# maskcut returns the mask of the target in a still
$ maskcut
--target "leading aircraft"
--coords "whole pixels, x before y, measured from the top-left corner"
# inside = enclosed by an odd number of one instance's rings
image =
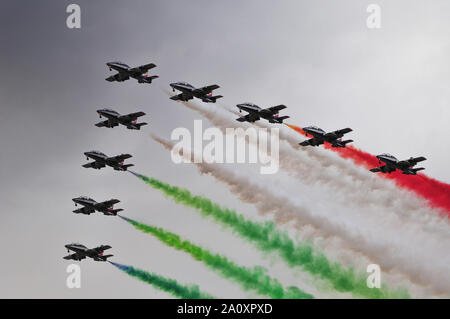
[[[252,103],[247,102],[235,105],[239,108],[239,112],[245,111],[249,113],[244,116],[235,119],[240,122],[244,122],[246,121],[252,123],[259,120],[263,118],[267,120],[271,123],[283,123],[283,119],[284,120],[290,117],[286,116],[279,117],[278,115],[279,111],[287,107],[284,105],[280,105],[274,106],[264,109],[263,109],[257,105]]]
[[[88,215],[97,211],[101,212],[105,215],[112,216],[116,216],[118,212],[123,211],[123,209],[113,209],[113,205],[121,201],[117,199],[112,199],[102,202],[98,202],[91,198],[85,196],[82,196],[71,199],[75,202],[76,207],[78,203],[84,207],[72,211],[77,214],[86,214]]]
[[[202,87],[200,88],[196,88],[190,84],[186,82],[175,82],[170,84],[174,93],[176,89],[177,90],[182,92],[182,93],[170,97],[170,99],[177,101],[189,101],[195,97],[200,99],[204,102],[209,103],[215,103],[217,99],[223,97],[220,95],[213,96],[212,93],[213,90],[220,88],[217,84]]]
[[[157,75],[151,76],[146,75],[149,70],[157,66],[152,63],[143,65],[136,67],[131,68],[130,66],[122,62],[117,61],[113,62],[109,62],[105,64],[110,68],[110,71],[114,69],[117,73],[105,79],[110,82],[116,81],[121,82],[128,80],[130,77],[138,80],[138,83],[151,83],[153,79],[159,78]]]
[[[106,120],[95,124],[95,126],[100,127],[105,127],[112,128],[121,124],[125,126],[129,129],[140,130],[141,126],[148,124],[144,122],[140,123],[137,123],[137,118],[145,115],[145,112],[138,112],[122,115],[116,111],[111,109],[106,108],[102,109],[96,110],[100,117],[104,116],[108,119]]]
[[[109,157],[103,153],[98,151],[89,151],[84,153],[84,154],[89,161],[89,157],[95,161],[82,165],[82,166],[86,168],[90,168],[101,169],[107,165],[111,167],[115,170],[126,171],[128,167],[134,166],[134,164],[128,164],[124,165],[123,161],[133,156],[129,154],[123,154],[112,157]]]
[[[389,173],[389,174],[397,169],[402,171],[402,174],[409,175],[416,175],[418,171],[426,169],[421,167],[419,168],[412,168],[419,162],[427,160],[425,157],[415,157],[417,158],[412,157],[406,160],[399,161],[396,157],[386,153],[376,156],[380,164],[385,162],[385,165],[371,169],[369,171],[376,172]]]
[[[84,245],[77,243],[72,243],[64,245],[68,252],[73,251],[75,252],[62,258],[69,260],[75,260],[80,261],[88,257],[92,258],[95,261],[107,261],[107,258],[112,257],[112,254],[108,255],[103,255],[103,252],[108,249],[113,248],[108,245],[103,245],[90,249]]]
[[[308,138],[308,134],[314,137],[310,139],[299,143],[299,145],[304,146],[318,146],[326,142],[330,143],[332,147],[345,147],[347,143],[353,142],[353,140],[348,140],[342,141],[342,137],[347,133],[351,132],[353,130],[350,128],[346,128],[327,133],[319,127],[312,126],[302,128]]]

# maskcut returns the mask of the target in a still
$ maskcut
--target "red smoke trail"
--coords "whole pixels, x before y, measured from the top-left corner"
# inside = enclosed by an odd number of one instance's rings
[[[392,180],[400,187],[407,189],[414,192],[421,197],[427,200],[430,206],[434,208],[440,208],[446,211],[446,215],[450,217],[450,185],[429,177],[423,174],[411,175],[404,175],[398,170],[389,174],[376,173],[382,176]],[[348,146],[344,148],[333,148],[328,142],[324,144],[325,149],[330,149],[339,154],[342,158],[351,159],[356,164],[364,167],[368,169],[380,166],[377,158],[370,154],[352,146]],[[294,125],[285,124],[289,127],[303,135],[308,136],[301,128]]]

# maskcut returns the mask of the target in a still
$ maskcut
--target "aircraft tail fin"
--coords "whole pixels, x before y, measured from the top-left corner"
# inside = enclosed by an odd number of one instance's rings
[[[114,255],[110,254],[108,255],[104,255],[100,256],[100,260],[103,261],[108,261],[106,260]]]
[[[217,99],[224,97],[220,95],[215,95],[217,96],[212,96],[208,97],[208,99],[213,101],[213,103],[215,103]]]
[[[271,123],[283,123],[283,119],[284,120],[288,118],[290,117],[288,116],[283,116],[281,117],[275,116],[275,119],[272,119],[268,121]]]
[[[124,210],[120,208],[118,209],[110,209],[107,215],[112,215],[116,216],[118,212],[123,211]]]
[[[152,76],[145,76],[144,74],[143,78],[139,79],[138,82],[141,83],[152,83],[152,80],[160,77],[156,75]]]
[[[149,124],[145,122],[141,122],[143,123],[138,123],[134,124],[138,127],[139,130],[141,128],[139,127]]]
[[[332,147],[344,147],[349,143],[354,141],[350,139],[351,140],[347,140],[343,141],[339,140],[335,141],[332,145]]]
[[[302,146],[307,146],[311,145],[310,142],[310,140],[306,140],[300,143],[298,144]]]
[[[283,117],[278,117],[278,121],[279,119],[280,123],[283,123],[283,119],[284,120],[288,118],[290,118],[290,116],[281,116]]]
[[[426,169],[422,167],[419,168],[411,168],[407,171],[402,172],[403,174],[408,175],[416,175],[417,172]]]
[[[126,171],[128,167],[134,166],[134,164],[124,164],[126,165],[121,165],[121,168],[125,171]]]
[[[347,146],[345,145],[354,141],[350,139],[348,140],[341,141],[339,142],[345,146],[343,147]]]
[[[132,125],[128,125],[127,128],[130,129],[140,130],[141,126],[143,126],[149,124],[145,122],[139,123],[134,123],[133,121]]]

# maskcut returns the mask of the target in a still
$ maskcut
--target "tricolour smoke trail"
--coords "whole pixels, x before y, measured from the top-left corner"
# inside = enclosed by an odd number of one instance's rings
[[[356,297],[379,298],[405,298],[409,297],[408,293],[403,291],[389,291],[385,285],[379,289],[372,289],[367,287],[365,276],[358,274],[352,269],[346,269],[339,264],[330,262],[325,255],[308,243],[300,242],[295,243],[286,232],[279,231],[273,222],[258,223],[245,219],[244,215],[239,215],[234,211],[221,207],[207,198],[200,196],[194,196],[186,189],[179,188],[165,183],[156,179],[132,172],[136,176],[146,183],[154,188],[162,191],[166,196],[170,196],[175,202],[194,208],[201,212],[202,216],[208,216],[220,223],[231,228],[234,233],[251,242],[264,252],[277,252],[282,259],[291,267],[299,266],[314,276],[326,280],[339,292],[350,292]]]
[[[405,175],[396,170],[394,173],[379,175],[391,179],[399,186],[414,192],[422,198],[428,201],[431,207],[440,208],[446,211],[446,215],[450,217],[450,184],[444,183],[420,173],[415,176],[411,175]],[[380,165],[378,159],[374,156],[351,145],[344,148],[334,148],[329,144],[325,142],[324,148],[333,150],[343,158],[352,160],[356,164],[369,169],[376,167]],[[301,134],[306,136],[305,132],[300,127],[289,124],[285,124]]]
[[[154,226],[141,223],[131,219],[118,215],[124,220],[130,223],[137,229],[152,235],[165,244],[174,248],[185,252],[189,254],[195,259],[202,262],[206,265],[218,272],[223,276],[238,283],[246,290],[254,290],[259,293],[275,299],[311,299],[313,296],[300,290],[296,287],[289,287],[286,289],[275,279],[268,276],[265,269],[261,267],[255,267],[251,269],[239,266],[225,257],[211,252],[186,240],[182,240],[179,236],[175,234]]]
[[[364,220],[364,216],[360,214],[353,224],[353,218],[342,220],[334,218],[333,207],[327,215],[320,212],[313,212],[307,203],[301,204],[294,202],[288,197],[277,193],[276,189],[268,188],[267,183],[256,183],[241,174],[236,174],[224,166],[218,164],[194,163],[203,174],[210,174],[215,178],[228,186],[231,192],[235,194],[244,202],[254,204],[259,214],[264,215],[272,213],[276,224],[283,224],[294,221],[297,230],[302,231],[305,225],[309,225],[308,230],[308,239],[322,238],[319,242],[327,247],[338,244],[340,249],[333,249],[333,251],[345,256],[349,252],[357,254],[358,258],[367,257],[373,263],[379,264],[383,270],[396,272],[398,271],[407,276],[410,282],[421,285],[421,289],[428,287],[434,293],[450,293],[450,279],[443,275],[448,267],[449,255],[444,253],[448,250],[448,240],[442,240],[438,237],[424,233],[420,230],[421,225],[410,224],[405,226],[399,220],[393,228],[382,219],[368,224]],[[173,149],[174,143],[152,135],[153,139],[169,150]],[[432,263],[428,261],[437,255],[442,256]],[[402,236],[398,233],[401,228]],[[189,161],[189,157],[182,156]]]
[[[425,229],[437,233],[445,233],[448,238],[448,222],[440,220],[440,216],[435,214],[425,208],[426,201],[415,198],[383,179],[378,178],[372,173],[352,164],[345,159],[326,152],[321,149],[305,147],[298,149],[298,139],[281,128],[280,133],[280,139],[288,143],[292,147],[287,147],[284,143],[280,143],[280,167],[291,175],[299,179],[304,183],[323,185],[331,189],[332,193],[345,200],[348,205],[356,205],[368,207],[380,206],[376,212],[381,218],[385,218],[386,209],[396,214],[401,218],[423,223]],[[245,127],[250,124],[236,122],[227,116],[218,108],[211,108],[191,102],[181,102],[187,107],[199,113],[206,118],[213,124],[224,131],[228,128]],[[254,125],[264,128],[270,128],[270,125],[264,122],[255,122]],[[303,130],[295,125],[286,125],[303,134]],[[224,106],[226,110],[234,114],[235,113]],[[164,92],[169,95],[168,91]]]
[[[388,181],[378,178],[372,173],[352,164],[343,157],[331,156],[322,150],[308,147],[299,148],[298,139],[281,129],[280,134],[280,139],[288,143],[291,148],[281,143],[279,148],[280,168],[298,179],[303,183],[327,186],[335,196],[349,205],[360,207],[380,207],[371,211],[372,216],[377,215],[385,220],[387,214],[389,218],[396,218],[393,213],[406,222],[411,221],[422,224],[422,228],[448,241],[450,235],[448,231],[449,221],[446,217],[444,221],[440,215],[432,211],[435,206],[431,205],[425,206],[428,202],[421,197],[414,196],[414,194],[396,187]],[[220,110],[215,108],[211,109],[207,107],[190,102],[185,102],[184,105],[206,117],[210,122],[224,131],[229,127],[236,127],[237,122],[225,116]],[[265,122],[252,123],[259,127],[268,129],[272,126]],[[414,176],[408,176],[399,173],[401,179],[411,181]],[[306,135],[301,128],[288,124],[286,125]],[[234,114],[239,114],[237,113],[224,106],[226,110]],[[426,192],[427,188],[420,187],[421,191]],[[446,200],[441,198],[441,202]],[[437,194],[437,191],[431,194]]]
[[[123,271],[129,275],[138,279],[155,287],[168,293],[178,298],[185,299],[210,299],[215,298],[210,295],[200,291],[198,285],[183,285],[177,282],[176,280],[168,278],[136,268],[129,266],[109,261],[112,265]]]

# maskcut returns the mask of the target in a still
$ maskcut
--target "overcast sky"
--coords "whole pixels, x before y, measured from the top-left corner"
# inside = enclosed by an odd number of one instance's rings
[[[161,89],[174,81],[186,81],[198,86],[217,83],[222,87],[217,92],[225,97],[219,101],[231,107],[248,100],[264,107],[285,103],[290,122],[301,126],[316,125],[328,131],[351,126],[354,145],[374,154],[389,152],[401,159],[413,156],[426,156],[426,174],[450,183],[449,157],[450,83],[450,5],[449,1],[323,1],[76,1],[81,7],[81,29],[67,29],[66,24],[68,1],[4,1],[0,14],[1,68],[0,87],[0,193],[2,209],[0,216],[0,297],[169,297],[163,293],[128,277],[106,263],[82,262],[82,289],[68,289],[65,284],[67,262],[61,258],[65,255],[64,243],[78,241],[90,246],[110,244],[115,261],[151,270],[184,283],[198,283],[203,290],[225,297],[253,297],[182,253],[164,246],[150,236],[140,233],[121,220],[100,215],[83,216],[72,214],[74,196],[87,195],[99,200],[118,198],[126,216],[162,226],[247,265],[270,264],[259,253],[231,234],[187,209],[173,203],[129,174],[106,169],[98,171],[82,168],[84,151],[98,149],[110,155],[130,152],[137,171],[189,189],[256,218],[254,208],[241,203],[211,177],[199,175],[194,166],[173,164],[168,153],[148,137],[150,131],[167,138],[176,127],[192,128],[199,115],[168,99]],[[111,74],[104,63],[112,60],[121,60],[133,66],[149,63],[158,65],[150,72],[160,76],[151,86],[134,82],[112,83],[103,80]],[[122,113],[144,111],[149,125],[138,131],[98,128],[93,125],[98,119],[95,109],[109,106]],[[381,7],[382,29],[367,29],[368,3],[378,3]],[[276,275],[287,282],[291,279],[281,271]]]

